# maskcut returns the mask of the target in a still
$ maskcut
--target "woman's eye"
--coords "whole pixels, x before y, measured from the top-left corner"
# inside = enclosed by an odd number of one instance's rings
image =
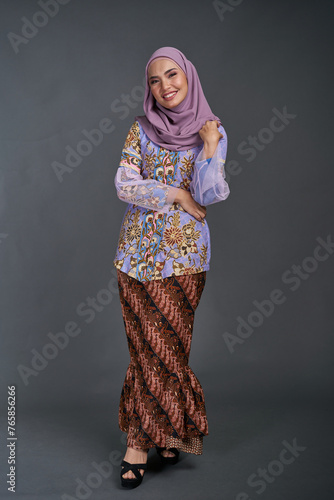
[[[172,73],[168,76],[172,77],[176,75],[178,73]]]

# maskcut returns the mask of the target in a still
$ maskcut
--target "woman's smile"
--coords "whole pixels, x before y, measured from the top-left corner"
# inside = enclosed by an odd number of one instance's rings
[[[164,99],[169,101],[173,99],[176,96],[177,92],[178,91],[173,91],[175,92],[168,93],[163,95],[163,97]]]

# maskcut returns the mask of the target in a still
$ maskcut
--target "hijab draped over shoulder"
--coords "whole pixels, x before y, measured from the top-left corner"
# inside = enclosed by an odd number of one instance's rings
[[[148,137],[154,142],[162,147],[174,151],[180,151],[189,149],[201,145],[203,142],[198,132],[207,120],[216,120],[221,123],[219,118],[213,114],[203,92],[201,84],[195,67],[185,56],[182,52],[175,48],[171,47],[164,47],[155,51],[150,58],[146,66],[146,86],[143,107],[146,116],[136,116],[135,119],[140,123]],[[186,96],[183,101],[174,108],[168,109],[159,104],[152,95],[150,88],[148,76],[148,69],[152,60],[161,57],[171,59],[182,69],[186,76],[188,84],[188,91]]]

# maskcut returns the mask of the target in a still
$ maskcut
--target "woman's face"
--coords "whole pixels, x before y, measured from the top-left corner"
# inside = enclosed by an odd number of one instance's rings
[[[165,58],[157,58],[152,61],[148,69],[148,79],[151,91],[153,96],[159,104],[169,109],[173,108],[182,102],[187,95],[188,87],[187,79],[185,74],[173,60]]]

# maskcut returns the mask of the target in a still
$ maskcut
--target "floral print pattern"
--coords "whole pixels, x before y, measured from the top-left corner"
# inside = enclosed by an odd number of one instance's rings
[[[145,133],[140,124],[136,121],[132,126],[126,138],[115,180],[118,197],[128,203],[122,222],[114,263],[115,267],[142,282],[152,280],[160,280],[166,277],[200,273],[209,269],[211,253],[210,234],[206,219],[202,222],[198,221],[175,202],[175,187],[190,191],[195,200],[202,205],[207,205],[221,201],[229,196],[229,187],[225,180],[224,166],[227,147],[227,141],[225,129],[220,125],[219,130],[223,135],[211,160],[203,159],[203,146],[177,152],[167,150],[152,142]]]

